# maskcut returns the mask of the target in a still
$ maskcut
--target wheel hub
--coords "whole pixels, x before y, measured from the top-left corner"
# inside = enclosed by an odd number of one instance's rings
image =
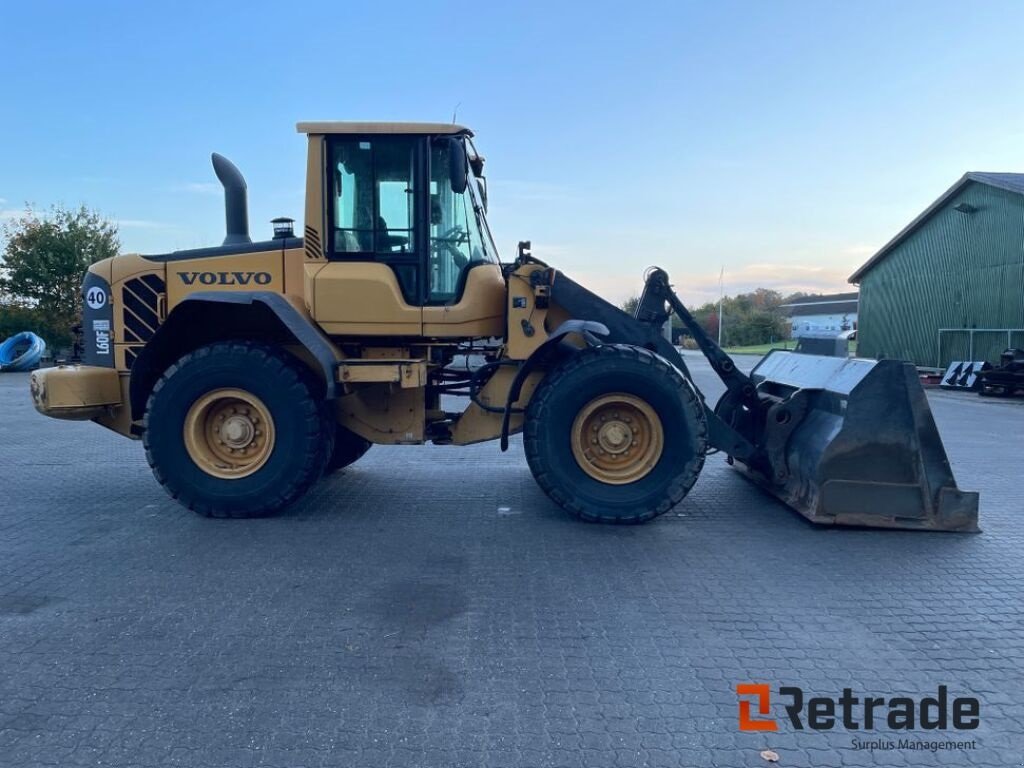
[[[627,423],[615,420],[607,423],[599,429],[598,442],[606,452],[617,454],[626,450],[632,442],[634,434]]]
[[[274,424],[269,411],[260,399],[248,391],[237,389],[218,389],[208,393],[193,403],[186,416],[184,426],[184,443],[189,456],[198,467],[208,474],[221,479],[238,479],[252,474],[265,465],[273,450],[275,438]]]
[[[647,475],[660,459],[664,444],[664,434],[660,419],[651,406],[641,398],[627,393],[614,393],[594,398],[582,408],[574,420],[571,439],[574,457],[582,470],[591,477],[605,483],[619,485],[634,482]]]
[[[247,415],[233,415],[225,420],[219,431],[221,436],[229,447],[238,449],[247,447],[252,442],[255,435],[255,426],[252,420]]]

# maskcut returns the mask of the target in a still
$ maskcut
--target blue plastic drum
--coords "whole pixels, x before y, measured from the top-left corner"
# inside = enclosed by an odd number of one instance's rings
[[[0,345],[0,371],[7,372],[21,372],[31,370],[39,365],[46,348],[44,340],[32,332],[21,332],[9,338]]]

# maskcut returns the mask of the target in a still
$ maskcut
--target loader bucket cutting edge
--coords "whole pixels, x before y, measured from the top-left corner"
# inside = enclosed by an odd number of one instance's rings
[[[888,528],[978,532],[978,493],[959,490],[921,384],[912,365],[898,361],[837,358],[773,351],[754,368],[751,377],[765,410],[761,444],[764,449],[758,461],[734,463],[744,474],[814,523]]]

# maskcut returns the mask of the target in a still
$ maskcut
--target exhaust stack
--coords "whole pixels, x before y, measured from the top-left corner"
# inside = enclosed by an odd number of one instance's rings
[[[250,244],[252,241],[249,235],[247,201],[247,186],[241,173],[233,163],[219,153],[213,153],[211,157],[214,170],[224,188],[225,196],[226,235],[223,242],[224,246]]]

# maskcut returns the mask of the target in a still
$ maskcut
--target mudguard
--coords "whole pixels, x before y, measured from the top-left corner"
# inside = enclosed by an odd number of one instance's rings
[[[335,370],[337,361],[333,346],[302,308],[291,302],[284,295],[268,291],[211,291],[192,293],[177,305],[139,354],[131,369],[130,402],[134,419],[141,418],[149,392],[168,363],[202,344],[232,338],[250,338],[258,331],[281,332],[307,350],[320,372],[328,400],[336,396]]]
[[[592,346],[601,343],[597,336],[607,336],[609,332],[608,327],[599,322],[585,320],[571,319],[564,322],[523,362],[511,384],[505,407],[500,438],[500,448],[502,452],[507,451],[509,442],[509,427],[514,405],[519,399],[523,385],[530,373],[539,366],[549,361],[569,333],[576,333],[582,336],[588,345]]]

